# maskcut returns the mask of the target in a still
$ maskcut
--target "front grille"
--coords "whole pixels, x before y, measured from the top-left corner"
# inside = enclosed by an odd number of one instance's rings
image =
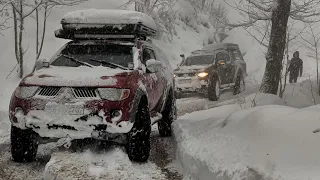
[[[196,76],[196,73],[184,73],[180,74],[177,74],[178,77],[191,77]]]
[[[41,87],[39,92],[38,95],[42,96],[53,97],[57,96],[59,92],[61,89],[61,87]]]
[[[92,98],[97,97],[97,94],[95,88],[73,88],[73,91],[77,99],[78,98]]]

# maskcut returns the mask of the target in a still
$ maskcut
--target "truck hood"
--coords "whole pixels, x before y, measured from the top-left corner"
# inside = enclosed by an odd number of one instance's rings
[[[203,71],[209,67],[211,65],[200,65],[202,66],[197,65],[195,66],[181,66],[174,71],[176,74],[191,73],[196,72]]]
[[[53,86],[90,87],[119,87],[124,86],[128,78],[131,71],[129,70],[115,69],[104,67],[95,67],[93,68],[81,66],[82,67],[58,67],[52,66],[50,67],[41,69],[29,75],[22,80],[20,84],[23,85],[46,86]]]

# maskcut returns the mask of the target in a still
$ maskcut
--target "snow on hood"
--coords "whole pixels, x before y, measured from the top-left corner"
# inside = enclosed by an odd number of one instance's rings
[[[50,86],[50,85],[65,86],[113,86],[117,84],[117,78],[111,77],[121,73],[130,72],[129,70],[114,69],[103,67],[95,67],[93,68],[81,66],[82,67],[58,67],[50,66],[52,67],[42,69],[35,72],[35,73],[24,79],[23,84],[41,85],[45,85]]]
[[[180,66],[177,70],[176,68],[175,72],[180,73],[185,73],[194,72],[203,71],[209,66],[211,65],[195,65],[193,66]]]

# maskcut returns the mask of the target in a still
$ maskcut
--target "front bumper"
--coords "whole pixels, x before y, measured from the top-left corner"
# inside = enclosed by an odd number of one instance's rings
[[[31,129],[41,137],[46,138],[64,138],[68,137],[72,139],[82,139],[86,138],[103,139],[111,139],[115,138],[119,135],[128,133],[131,129],[133,125],[131,117],[134,117],[131,110],[133,105],[131,97],[120,102],[113,102],[105,100],[87,100],[89,101],[63,103],[55,102],[45,99],[20,99],[14,96],[11,101],[9,117],[12,125],[22,129]],[[112,116],[112,112],[116,110],[121,111],[120,115],[114,119]]]
[[[202,93],[203,92],[207,92],[208,84],[208,83],[206,79],[200,79],[197,77],[176,77],[175,81],[176,83],[176,92],[179,93],[189,93],[198,92]]]
[[[12,124],[21,129],[31,129],[35,132],[41,137],[46,138],[66,138],[68,137],[72,139],[83,139],[87,138],[102,139],[106,140],[113,139],[117,137],[121,134],[126,134],[132,129],[133,123],[127,121],[123,121],[117,124],[113,123],[106,122],[102,112],[98,114],[76,115],[54,115],[44,111],[34,110],[25,115],[20,112],[15,112],[15,116],[18,123],[14,123]]]

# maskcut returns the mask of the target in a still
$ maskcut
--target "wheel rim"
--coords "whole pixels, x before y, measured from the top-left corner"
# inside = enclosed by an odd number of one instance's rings
[[[215,92],[216,92],[216,96],[219,97],[220,95],[220,85],[219,81],[216,81]]]

